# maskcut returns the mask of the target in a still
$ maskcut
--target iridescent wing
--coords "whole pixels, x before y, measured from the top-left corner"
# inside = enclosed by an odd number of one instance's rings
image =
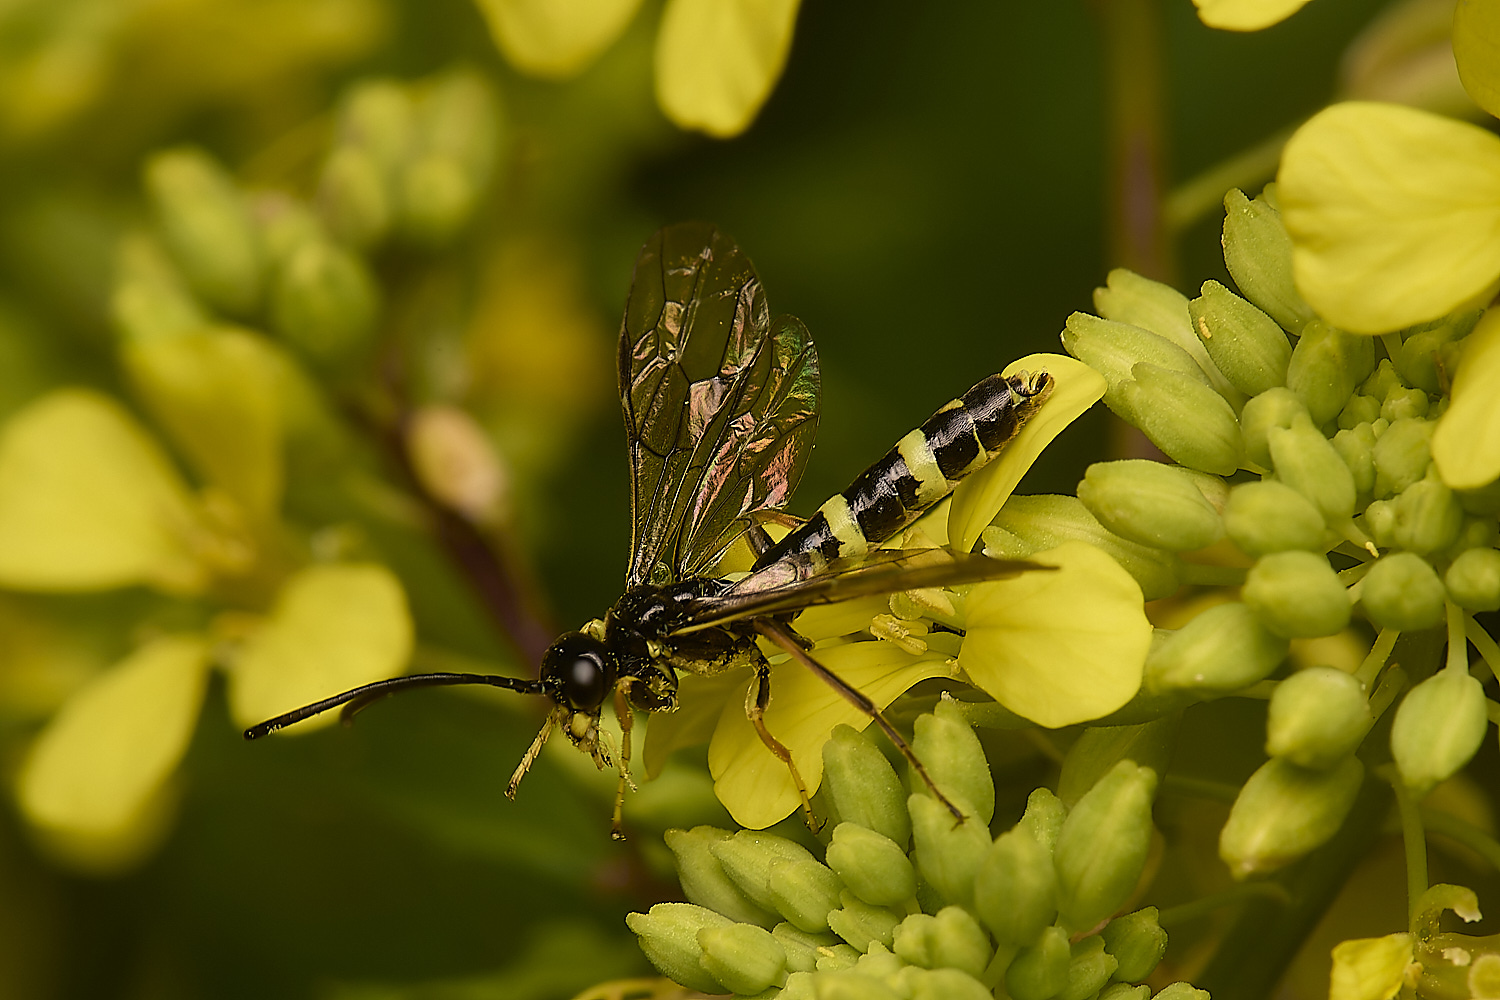
[[[792,317],[771,319],[761,285],[751,264],[730,239],[708,224],[690,223],[666,227],[652,237],[638,257],[619,342],[619,386],[630,455],[632,490],[632,554],[626,584],[661,583],[701,574],[735,536],[737,523],[752,511],[784,505],[801,477],[816,429],[819,400],[817,352],[804,326]]]
[[[935,548],[908,550],[874,550],[857,557],[827,561],[815,552],[795,554],[748,575],[717,595],[697,599],[686,606],[687,625],[676,632],[681,634],[758,616],[773,615],[855,598],[923,588],[955,586],[1017,575],[1022,572],[1052,570],[1046,566],[1019,560],[1005,560]]]

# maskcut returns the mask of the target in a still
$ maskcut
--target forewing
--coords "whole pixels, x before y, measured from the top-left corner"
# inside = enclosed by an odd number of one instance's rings
[[[815,349],[803,325],[789,316],[771,321],[762,288],[750,262],[726,236],[706,224],[690,223],[663,228],[645,245],[638,259],[619,344],[619,384],[632,473],[632,556],[626,584],[663,583],[698,573],[727,543],[734,522],[750,511],[784,505],[800,478],[815,432],[818,407],[818,369]]]
[[[935,548],[911,550],[873,550],[859,557],[826,561],[814,553],[804,553],[781,560],[743,578],[723,593],[695,601],[687,607],[688,624],[678,632],[688,632],[761,615],[771,615],[860,597],[933,587],[955,586],[1035,571],[1048,571],[1052,568],[1020,560],[1005,560]]]

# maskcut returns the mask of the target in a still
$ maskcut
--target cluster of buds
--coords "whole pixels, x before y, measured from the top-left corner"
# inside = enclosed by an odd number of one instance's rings
[[[916,775],[906,788],[874,740],[844,725],[825,746],[822,800],[830,815],[824,861],[795,841],[764,832],[703,827],[667,832],[687,902],[662,903],[627,918],[648,957],[666,976],[693,990],[789,1000],[982,1000],[1003,995],[1019,1000],[1147,1000],[1149,987],[1134,984],[1152,974],[1168,944],[1152,906],[1116,917],[1133,895],[1144,870],[1151,836],[1155,772],[1120,760],[1069,808],[1045,787],[1032,793],[1020,821],[997,837],[991,835],[996,792],[984,752],[959,703],[946,700],[916,722],[913,748],[935,781],[966,816],[960,823]],[[1207,994],[1179,982],[1157,993],[1164,1000],[1206,1000]]]

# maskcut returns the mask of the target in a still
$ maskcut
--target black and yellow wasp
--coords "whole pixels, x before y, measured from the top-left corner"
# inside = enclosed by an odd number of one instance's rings
[[[603,707],[611,697],[623,730],[613,831],[619,836],[621,804],[629,778],[631,708],[658,713],[676,709],[678,672],[706,674],[749,667],[757,678],[745,710],[763,742],[789,769],[811,819],[806,787],[791,756],[762,721],[771,696],[769,661],[757,641],[762,637],[815,673],[878,724],[930,786],[931,780],[904,740],[869,699],[819,663],[790,623],[806,607],[858,597],[993,579],[1036,567],[941,549],[878,549],[1000,452],[1049,394],[1053,380],[1046,372],[989,377],[938,411],[803,523],[780,513],[802,475],[813,441],[819,410],[819,365],[814,345],[803,323],[789,316],[772,317],[753,265],[728,237],[709,225],[690,223],[666,227],[650,238],[637,259],[618,344],[619,388],[630,457],[633,532],[625,592],[604,616],[558,638],[544,654],[537,680],[466,673],[432,673],[394,678],[359,687],[263,722],[244,733],[250,740],[341,705],[346,717],[393,691],[429,686],[482,684],[548,697],[554,706],[509,783],[510,796],[555,727],[605,768],[611,757],[598,725]],[[733,580],[714,572],[719,559],[741,538],[757,555],[751,572]],[[777,542],[765,529],[770,522],[799,524]],[[959,810],[934,786],[933,792],[961,820]]]

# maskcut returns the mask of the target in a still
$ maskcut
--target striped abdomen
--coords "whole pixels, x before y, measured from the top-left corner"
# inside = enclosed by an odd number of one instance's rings
[[[856,556],[896,535],[927,509],[948,495],[964,477],[982,467],[1001,452],[1049,394],[1054,380],[1046,372],[1010,376],[992,375],[941,409],[918,428],[905,436],[880,460],[855,479],[849,488],[827,500],[812,518],[761,555],[756,561],[756,569],[794,554],[816,550],[827,559]]]

